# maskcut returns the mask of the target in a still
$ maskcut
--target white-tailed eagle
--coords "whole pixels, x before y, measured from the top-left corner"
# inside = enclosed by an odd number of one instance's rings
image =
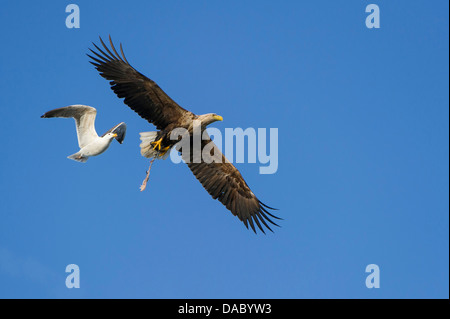
[[[121,56],[117,51],[109,37],[111,49],[100,39],[103,49],[93,43],[97,51],[90,50],[94,55],[88,55],[92,60],[91,62],[99,72],[102,77],[110,81],[111,88],[119,98],[124,98],[124,103],[150,123],[155,125],[158,131],[141,133],[141,154],[150,158],[162,157],[179,141],[170,139],[171,132],[177,128],[184,128],[192,135],[193,124],[195,120],[201,121],[202,134],[208,125],[216,121],[222,121],[222,117],[213,113],[202,115],[197,115],[181,107],[166,94],[156,83],[139,72],[130,65],[123,52],[122,45],[120,45]],[[272,208],[262,203],[253,193],[235,166],[227,160],[214,144],[211,149],[212,140],[207,136],[201,140],[202,151],[208,144],[214,157],[222,158],[220,162],[192,161],[195,152],[191,150],[189,158],[183,157],[194,175],[213,198],[218,200],[247,226],[249,225],[256,232],[255,225],[264,233],[264,227],[272,231],[268,223],[278,226],[271,218],[280,219],[269,212]]]

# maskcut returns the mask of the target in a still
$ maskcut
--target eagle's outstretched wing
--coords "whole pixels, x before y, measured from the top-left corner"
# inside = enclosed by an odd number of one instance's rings
[[[255,223],[264,234],[264,226],[271,231],[273,231],[265,221],[277,226],[270,218],[279,219],[268,211],[274,209],[262,203],[252,192],[237,168],[227,160],[207,134],[205,131],[202,140],[202,154],[206,145],[210,151],[210,159],[193,160],[198,152],[191,151],[188,159],[185,153],[181,155],[193,173],[203,186],[214,199],[218,199],[221,203],[244,223],[247,228],[249,224],[256,234]]]
[[[100,37],[100,41],[103,45],[104,51],[93,43],[98,52],[90,50],[95,56],[87,55],[93,60],[91,62],[105,79],[110,80],[111,88],[119,98],[124,98],[124,103],[149,122],[155,125],[159,131],[164,128],[169,124],[177,122],[180,118],[190,112],[182,108],[175,102],[152,80],[148,78],[133,68],[128,62],[123,52],[122,45],[120,45],[121,56],[119,55],[112,42],[111,37],[109,37],[112,53]]]

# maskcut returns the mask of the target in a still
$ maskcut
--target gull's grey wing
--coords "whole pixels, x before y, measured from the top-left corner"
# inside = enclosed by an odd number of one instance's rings
[[[117,125],[113,127],[102,135],[102,137],[111,132],[111,133],[115,133],[118,135],[114,138],[121,144],[122,144],[126,134],[126,129],[127,127],[125,123],[123,122],[122,122]]]
[[[72,105],[66,107],[55,109],[47,112],[40,117],[43,118],[50,118],[54,117],[67,118],[74,118],[76,123],[76,127],[79,147],[82,148],[91,142],[98,137],[95,127],[96,109],[92,107],[84,105]]]

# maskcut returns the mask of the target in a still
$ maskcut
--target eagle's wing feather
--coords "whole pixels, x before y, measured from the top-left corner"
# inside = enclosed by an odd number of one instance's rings
[[[110,51],[100,37],[100,40],[106,52],[94,44],[98,52],[90,51],[96,56],[87,55],[93,60],[91,62],[105,79],[110,80],[111,88],[119,98],[124,98],[124,103],[145,119],[156,126],[159,130],[163,129],[168,125],[175,122],[189,112],[181,107],[175,102],[152,80],[148,78],[133,68],[126,59],[121,46],[120,45],[121,55],[118,54],[114,46],[110,37],[109,39],[113,52]]]
[[[202,141],[202,149],[211,142],[213,146],[209,145],[207,149],[211,149],[211,159],[215,159],[220,160],[215,162],[210,160],[206,162],[203,160],[198,163],[195,162],[192,148],[189,160],[183,153],[183,158],[195,176],[214,199],[218,199],[221,203],[244,223],[248,229],[248,225],[256,232],[255,224],[264,233],[263,226],[272,231],[267,222],[272,224],[278,226],[271,218],[280,219],[269,212],[272,208],[262,203],[252,192],[236,167],[226,159],[214,143],[205,132]]]
[[[47,112],[40,117],[45,118],[59,117],[62,118],[74,118],[75,120],[78,140],[79,147],[82,148],[90,143],[98,137],[95,127],[96,109],[92,107],[84,105],[73,105],[64,107],[52,110]]]

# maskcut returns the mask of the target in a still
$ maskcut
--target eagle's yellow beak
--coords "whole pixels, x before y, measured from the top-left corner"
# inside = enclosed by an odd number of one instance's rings
[[[223,121],[223,117],[218,115],[215,115],[213,118],[217,121]]]

